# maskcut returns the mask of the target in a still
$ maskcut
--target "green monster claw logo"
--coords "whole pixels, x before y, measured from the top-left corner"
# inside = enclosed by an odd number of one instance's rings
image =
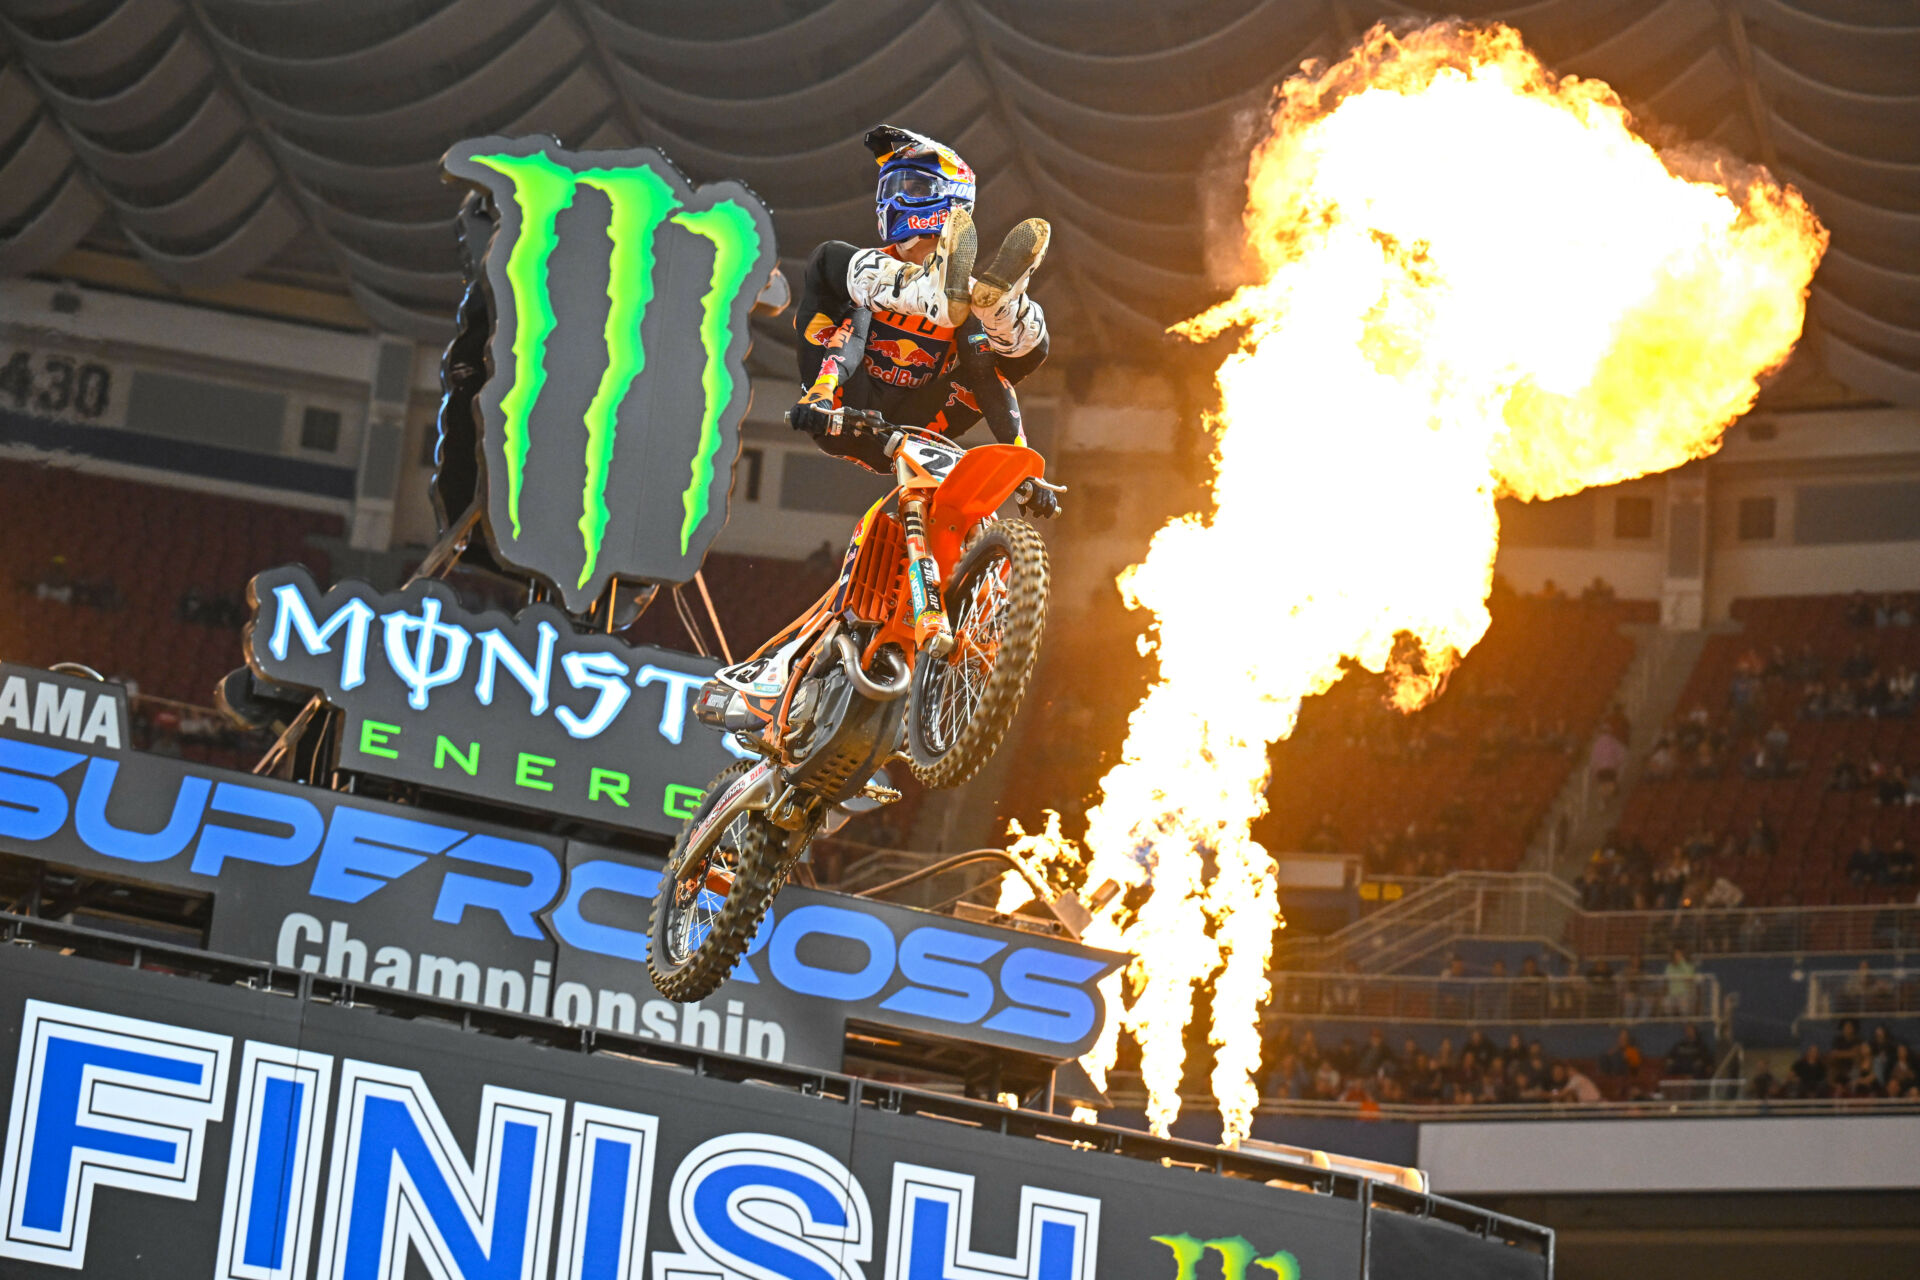
[[[620,542],[645,542],[648,527],[663,523],[654,539],[686,557],[709,514],[727,427],[745,406],[734,371],[754,281],[770,267],[774,252],[766,211],[737,183],[731,193],[701,200],[655,152],[570,156],[550,146],[487,138],[455,147],[447,157],[449,171],[492,192],[502,223],[491,250],[497,327],[511,315],[510,353],[495,345],[493,378],[511,382],[497,400],[497,448],[514,560],[584,590],[599,570],[641,577],[631,566],[602,564],[616,507],[633,499],[634,467],[651,475],[667,460],[662,439],[685,440],[673,514],[638,513],[642,534]],[[569,434],[584,465],[577,520],[581,556],[577,573],[554,574],[529,551],[529,488],[541,474],[558,472],[542,458]],[[542,405],[552,399],[555,343],[580,343],[581,329],[567,326],[569,301],[580,307],[581,278],[603,280],[606,310],[597,383],[582,415],[565,430]],[[584,187],[606,197],[605,242],[578,232],[581,213],[564,220]],[[690,383],[697,361],[698,409],[660,391],[662,376]],[[654,328],[654,353],[641,336],[650,311],[667,305],[674,328]],[[677,231],[704,243],[704,253],[668,241]],[[609,494],[618,457],[627,457],[621,487]],[[690,578],[698,560],[670,580]],[[660,369],[647,379],[651,355]],[[490,182],[482,169],[507,180]]]
[[[1281,1251],[1258,1257],[1258,1249],[1243,1236],[1202,1240],[1188,1233],[1176,1235],[1158,1235],[1151,1238],[1171,1250],[1177,1269],[1173,1280],[1197,1280],[1199,1266],[1209,1252],[1219,1255],[1223,1280],[1249,1280],[1249,1266],[1268,1270],[1276,1280],[1300,1280],[1300,1271],[1296,1258],[1289,1252]]]

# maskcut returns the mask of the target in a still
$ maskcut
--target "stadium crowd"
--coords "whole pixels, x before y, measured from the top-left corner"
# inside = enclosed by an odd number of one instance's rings
[[[1814,1042],[1805,1043],[1799,1057],[1779,1077],[1765,1067],[1751,1078],[1750,1095],[1758,1099],[1893,1099],[1920,1103],[1920,1067],[1912,1046],[1899,1039],[1887,1023],[1878,1024],[1864,1037],[1857,1019],[1842,1019],[1825,1053]]]
[[[1295,1036],[1290,1022],[1275,1022],[1267,1034],[1262,1061],[1271,1064],[1262,1086],[1264,1101],[1307,1100],[1356,1104],[1363,1113],[1387,1105],[1585,1104],[1649,1099],[1656,1080],[1708,1080],[1716,1069],[1713,1046],[1695,1023],[1688,1023],[1664,1059],[1643,1054],[1630,1027],[1620,1029],[1614,1046],[1591,1062],[1551,1057],[1539,1039],[1527,1040],[1517,1031],[1498,1044],[1479,1027],[1468,1031],[1458,1044],[1448,1037],[1431,1053],[1409,1038],[1396,1051],[1378,1026],[1369,1030],[1363,1043],[1346,1036],[1337,1045],[1321,1046],[1311,1028]]]

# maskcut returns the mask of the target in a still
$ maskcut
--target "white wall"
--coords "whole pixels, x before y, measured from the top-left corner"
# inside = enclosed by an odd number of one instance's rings
[[[1417,1165],[1428,1172],[1434,1190],[1444,1195],[1676,1191],[1766,1191],[1920,1187],[1920,1115],[1716,1119],[1607,1119],[1496,1123],[1421,1124]]]

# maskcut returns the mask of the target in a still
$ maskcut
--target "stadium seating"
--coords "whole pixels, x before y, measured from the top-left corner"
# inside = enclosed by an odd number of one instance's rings
[[[1532,833],[1599,722],[1635,649],[1621,624],[1654,621],[1651,604],[1528,599],[1496,596],[1492,626],[1431,707],[1404,717],[1384,706],[1380,679],[1356,673],[1305,706],[1295,737],[1274,748],[1269,817],[1254,832],[1269,849],[1367,852],[1371,872],[1438,874],[1461,868],[1507,869],[1516,866]],[[1025,714],[1044,708],[1057,720],[1047,733],[1027,732],[1006,809],[1031,827],[1045,807],[1060,808],[1069,821],[1097,794],[1098,781],[1125,735],[1125,719],[1145,687],[1152,665],[1130,651],[1138,621],[1105,619],[1098,625],[1055,629],[1048,638],[1047,668]]]
[[[210,704],[214,684],[241,661],[239,629],[248,579],[261,569],[292,561],[304,563],[324,582],[328,558],[309,539],[342,533],[341,517],[82,473],[63,467],[0,461],[0,591],[6,592],[6,607],[0,610],[0,657],[37,665],[76,660],[109,675],[134,679],[142,692],[201,706]],[[189,591],[216,607],[192,623],[182,613]]]
[[[1901,665],[1920,668],[1920,627],[1849,624],[1848,609],[1872,604],[1839,596],[1739,600],[1732,609],[1743,630],[1711,638],[1680,700],[1682,714],[1700,707],[1729,740],[1718,778],[1694,778],[1684,769],[1673,779],[1640,782],[1627,797],[1621,830],[1641,841],[1657,861],[1702,826],[1710,838],[1742,840],[1761,816],[1777,836],[1778,850],[1772,857],[1749,856],[1742,848],[1710,856],[1708,872],[1727,876],[1745,891],[1749,906],[1791,902],[1812,905],[1912,900],[1913,886],[1857,884],[1847,876],[1848,858],[1864,836],[1883,850],[1897,838],[1920,844],[1920,806],[1882,803],[1871,784],[1843,792],[1829,788],[1835,765],[1843,755],[1859,766],[1875,757],[1887,767],[1920,763],[1920,723],[1910,716],[1853,714],[1837,718],[1801,719],[1805,681],[1792,672],[1758,678],[1754,710],[1742,718],[1729,705],[1742,658],[1770,663],[1777,645],[1792,666],[1807,647],[1818,660],[1823,684],[1834,684],[1840,663],[1860,645],[1883,672]],[[1777,721],[1789,732],[1786,777],[1751,778],[1740,766],[1755,748],[1755,737]]]

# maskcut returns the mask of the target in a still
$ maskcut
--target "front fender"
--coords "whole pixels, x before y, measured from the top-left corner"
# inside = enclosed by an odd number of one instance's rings
[[[993,444],[974,447],[958,459],[934,492],[926,514],[929,547],[942,570],[943,580],[949,575],[965,535],[975,524],[1002,505],[1024,481],[1044,475],[1045,460],[1038,452],[1020,445]]]

